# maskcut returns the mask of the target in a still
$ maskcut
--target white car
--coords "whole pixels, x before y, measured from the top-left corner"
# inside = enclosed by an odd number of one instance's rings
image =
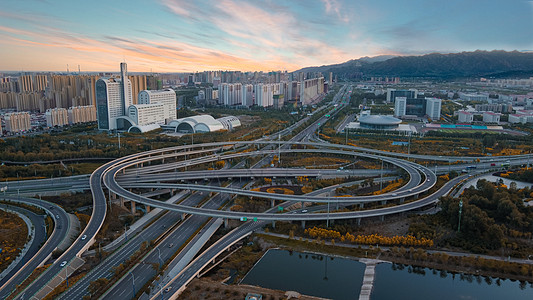
[[[60,265],[62,267],[64,267],[67,263],[67,261],[63,261]]]
[[[88,236],[84,235],[81,237],[81,240],[85,240],[87,237]]]
[[[309,210],[305,209],[300,212],[304,213],[307,213],[308,211]]]

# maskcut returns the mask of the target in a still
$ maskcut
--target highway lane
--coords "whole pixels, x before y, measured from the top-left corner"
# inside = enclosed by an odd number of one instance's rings
[[[50,257],[52,253],[61,243],[68,233],[70,221],[68,216],[62,208],[55,204],[42,200],[37,199],[13,196],[0,196],[1,199],[33,205],[44,209],[48,215],[54,216],[54,229],[51,235],[37,253],[30,258],[22,268],[18,269],[16,273],[10,275],[0,288],[0,299],[4,299],[13,292],[17,285],[23,282],[36,268],[40,266]],[[38,230],[37,234],[42,234],[42,232]],[[47,238],[41,236],[38,239]]]
[[[269,177],[273,176],[288,177],[303,176],[314,177],[335,176],[333,177],[346,176],[359,176],[364,177],[379,176],[382,171],[373,169],[354,169],[346,170],[330,169],[281,168],[244,169],[233,169],[210,170],[200,171],[153,173],[148,176],[137,177],[131,169],[126,169],[125,174],[117,174],[117,182],[121,183],[126,181],[147,183],[154,182],[162,182],[186,180],[215,179],[221,179],[245,177]],[[390,174],[395,173],[395,170],[384,169],[382,174]]]
[[[206,266],[217,256],[223,251],[233,244],[255,231],[268,223],[263,221],[255,222],[250,221],[236,228],[218,241],[205,251],[163,288],[171,287],[170,293],[158,294],[152,297],[151,300],[164,299],[176,299],[190,281]],[[424,199],[403,204],[396,207],[390,207],[359,212],[360,217],[370,217],[396,213],[404,211],[408,211],[424,207],[438,202],[439,198],[449,193],[453,187],[463,180],[469,177],[469,175],[462,175],[451,180],[437,191]],[[318,210],[321,207],[313,207],[308,209]],[[400,206],[400,210],[396,209]]]
[[[100,167],[93,172],[90,178],[90,182],[93,199],[93,209],[91,217],[87,225],[80,236],[87,235],[86,239],[77,238],[69,248],[44,272],[26,288],[23,292],[19,293],[15,299],[26,298],[37,298],[33,297],[46,286],[54,278],[61,272],[65,270],[76,256],[80,256],[86,250],[94,243],[94,238],[100,229],[105,218],[107,208],[105,196],[102,188],[101,177],[107,168],[114,163],[109,162]],[[60,266],[64,261],[68,263],[64,266]]]
[[[38,251],[47,238],[45,222],[45,219],[43,215],[38,215],[31,211],[17,206],[9,205],[0,205],[0,209],[3,209],[5,207],[10,210],[15,211],[25,216],[30,220],[35,232],[34,233],[34,237],[26,252],[23,257],[13,268],[10,272],[0,279],[0,287],[4,285],[7,281],[9,279],[17,273],[19,269],[23,268],[27,261],[33,257]]]
[[[358,201],[365,202],[390,200],[414,195],[426,191],[435,184],[436,178],[430,170],[422,166],[406,161],[394,158],[377,156],[363,153],[355,153],[347,151],[323,149],[284,149],[276,151],[278,152],[307,153],[305,152],[320,153],[327,153],[365,157],[383,161],[400,167],[406,171],[413,180],[418,181],[420,177],[418,171],[422,172],[429,182],[424,182],[417,188],[402,194],[388,193],[377,196],[345,197],[335,200],[342,202],[354,202]],[[264,197],[287,201],[301,201],[308,196],[288,195],[282,195],[251,191],[228,190],[228,189],[213,187],[206,187],[189,184],[177,184],[165,186],[171,188],[194,189],[208,191],[228,192],[250,196]],[[123,164],[118,164],[107,172],[104,180],[105,185],[113,191],[129,199],[137,200],[142,203],[142,197],[132,198],[132,193],[121,188],[117,183],[116,178],[121,171],[136,163],[134,162],[127,162]],[[316,202],[326,202],[331,201],[330,198],[318,197],[312,200]],[[232,154],[228,157],[236,157],[252,155],[249,151],[245,153]],[[263,154],[273,153],[274,149],[270,151],[257,151]],[[216,173],[216,170],[205,171],[206,177],[208,173]],[[291,174],[286,171],[287,175],[294,176],[298,174],[298,169],[296,169],[296,174]],[[279,169],[266,169],[275,172],[279,172]],[[148,187],[140,183],[138,187]],[[267,173],[262,174],[267,175]]]
[[[138,250],[143,242],[152,240],[162,235],[166,232],[181,220],[182,214],[178,212],[168,212],[162,216],[149,226],[132,238],[100,263],[74,285],[60,296],[58,299],[79,299],[88,294],[87,290],[91,282],[103,277],[109,279],[113,276],[112,269],[120,264]],[[183,200],[183,205],[195,205],[200,202],[203,198],[202,194],[198,193]]]
[[[0,182],[0,187],[7,187],[6,195],[25,194],[33,193],[38,194],[48,191],[67,190],[78,191],[90,189],[89,180],[90,175],[76,175],[78,176],[63,177],[44,179],[40,179],[17,181]]]
[[[188,241],[190,237],[203,227],[209,219],[209,217],[194,215],[188,218],[175,230],[159,244],[155,246],[153,250],[144,258],[142,263],[138,264],[129,271],[128,275],[125,276],[104,295],[101,299],[116,299],[119,297],[129,299],[133,298],[133,277],[137,292],[147,282],[157,275],[159,271],[154,269],[153,266],[160,263],[159,256],[159,252],[161,255],[161,262],[165,263]],[[217,194],[205,203],[203,207],[211,209],[216,209],[220,207],[229,199],[228,195]],[[235,182],[230,185],[239,187],[243,185]]]

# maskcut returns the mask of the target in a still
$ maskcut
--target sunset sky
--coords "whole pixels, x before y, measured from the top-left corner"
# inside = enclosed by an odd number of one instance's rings
[[[420,0],[393,1],[377,0],[302,0],[284,1],[266,0],[260,1],[220,0],[216,1],[180,0],[119,0],[113,1],[3,0],[0,9],[0,71],[65,71],[68,64],[73,71],[79,63],[82,71],[117,71],[119,62],[126,61],[131,72],[187,72],[209,70],[294,70],[308,66],[338,63],[356,58],[386,54],[415,55],[436,52],[444,53],[477,50],[533,50],[533,1],[513,0],[450,0],[446,1]]]

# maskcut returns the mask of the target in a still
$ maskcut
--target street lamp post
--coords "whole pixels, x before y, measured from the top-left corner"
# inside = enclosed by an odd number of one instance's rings
[[[381,166],[380,179],[380,191],[382,190],[383,180],[383,171],[384,163],[382,158],[381,162]]]
[[[458,229],[458,233],[460,233],[461,219],[462,212],[463,202],[464,201],[460,200],[459,205],[459,214]]]

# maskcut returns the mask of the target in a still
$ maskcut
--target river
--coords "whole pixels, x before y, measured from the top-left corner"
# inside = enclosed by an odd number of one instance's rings
[[[306,253],[276,249],[271,249],[263,256],[243,279],[240,284],[258,285],[267,288],[285,291],[294,291],[307,295],[341,300],[346,299],[359,299],[365,264],[355,260],[318,254]],[[374,286],[371,296],[371,300],[406,299],[522,299],[533,299],[533,289],[529,283],[479,276],[459,274],[453,274],[442,271],[398,265],[394,265],[390,263],[381,263],[376,266]]]

